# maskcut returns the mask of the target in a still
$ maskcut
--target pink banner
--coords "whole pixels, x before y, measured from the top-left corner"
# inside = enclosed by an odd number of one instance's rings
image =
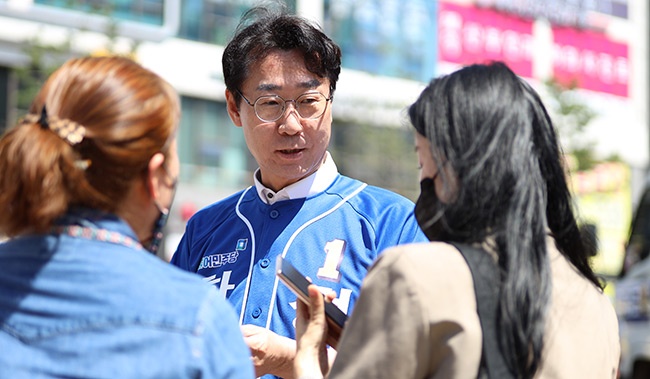
[[[604,34],[591,31],[562,28],[553,28],[553,60],[554,76],[559,82],[567,84],[574,80],[579,88],[581,88],[625,97],[629,96],[628,91],[629,73],[628,48],[626,44],[609,40]]]
[[[475,63],[483,63],[496,60],[505,62],[519,76],[532,77],[532,22],[519,18],[490,10],[447,3],[440,1],[439,6],[439,59],[444,62],[465,65]]]

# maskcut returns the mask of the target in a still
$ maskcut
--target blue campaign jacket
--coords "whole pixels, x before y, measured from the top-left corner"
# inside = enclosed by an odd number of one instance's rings
[[[219,288],[222,294],[233,303],[242,324],[253,324],[267,328],[283,336],[295,338],[295,318],[296,296],[275,277],[275,264],[277,256],[282,255],[317,285],[333,289],[338,297],[334,302],[346,313],[350,313],[359,294],[361,284],[370,266],[381,251],[395,245],[426,240],[415,219],[413,212],[414,203],[399,195],[338,174],[336,179],[325,191],[306,198],[279,201],[271,205],[262,202],[254,186],[201,210],[189,220],[185,233],[171,262],[188,271],[197,272]]]
[[[0,244],[0,378],[145,378],[254,378],[248,350],[243,340],[232,308],[217,292],[198,277],[173,267],[139,247],[54,233],[49,235],[35,235],[16,238]],[[86,210],[67,215],[61,222],[65,224],[77,224],[110,231],[137,240],[135,235],[128,225],[115,216]]]

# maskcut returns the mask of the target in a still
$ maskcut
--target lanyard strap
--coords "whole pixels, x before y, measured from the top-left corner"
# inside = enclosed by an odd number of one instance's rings
[[[53,228],[54,233],[64,234],[72,237],[111,243],[137,249],[143,249],[142,245],[137,241],[130,237],[126,236],[121,233],[98,228],[86,227],[75,225],[71,225],[67,226],[61,226]]]

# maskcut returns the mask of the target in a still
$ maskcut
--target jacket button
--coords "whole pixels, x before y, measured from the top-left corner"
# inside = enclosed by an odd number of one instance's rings
[[[279,215],[279,211],[275,210],[273,210],[270,212],[270,216],[272,219],[276,219]]]
[[[260,314],[261,316],[262,310],[259,308],[255,308],[257,309],[253,310],[252,314],[253,318],[259,318]]]
[[[267,268],[269,266],[270,262],[270,260],[266,258],[265,258],[260,261],[260,266],[263,268]]]

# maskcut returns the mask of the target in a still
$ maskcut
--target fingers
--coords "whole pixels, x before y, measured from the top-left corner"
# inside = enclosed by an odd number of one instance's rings
[[[296,318],[296,339],[299,340],[302,335],[305,331],[310,317],[310,312],[309,305],[299,300],[297,301]]]
[[[298,343],[303,342],[313,347],[318,347],[322,345],[324,341],[327,329],[324,308],[324,299],[322,294],[315,285],[308,286],[309,300],[309,305],[299,301],[297,311],[297,323],[296,328]]]
[[[303,375],[308,376],[319,377],[326,372],[329,368],[327,361],[322,359],[326,356],[325,338],[327,331],[324,308],[325,308],[324,298],[322,294],[316,286],[312,284],[308,287],[309,301],[309,305],[299,302],[297,310],[297,351],[294,366],[295,373],[299,377]]]
[[[310,299],[310,304],[309,311],[311,319],[319,323],[321,317],[324,321],[324,299],[323,295],[320,291],[316,286],[312,284],[308,288],[309,295]],[[328,295],[331,295],[331,291]]]
[[[240,326],[240,329],[244,337],[251,336],[260,333],[260,332],[262,328],[258,326],[250,324],[245,324]]]
[[[324,293],[325,299],[325,301],[330,302],[331,302],[335,299],[337,295],[335,291],[330,289],[327,293]]]
[[[309,329],[312,329],[311,333],[321,328],[320,324],[324,324],[324,304],[323,295],[314,284],[308,286],[309,304],[299,301],[297,303],[296,315],[297,314],[296,326],[297,340]]]

